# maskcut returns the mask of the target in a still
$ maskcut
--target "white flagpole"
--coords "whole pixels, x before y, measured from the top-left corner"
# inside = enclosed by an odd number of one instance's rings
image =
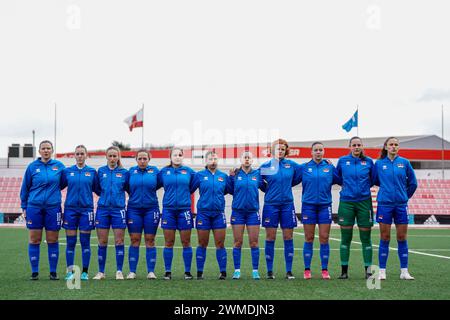
[[[143,121],[142,130],[142,150],[144,147],[144,103],[142,103],[142,123]]]
[[[360,122],[359,117],[360,119],[359,114],[359,105],[357,105],[357,112],[358,120],[357,118],[358,123],[357,128],[357,136],[359,136],[359,124]]]
[[[57,139],[57,106],[55,101],[54,121],[54,153],[56,159],[56,155]]]

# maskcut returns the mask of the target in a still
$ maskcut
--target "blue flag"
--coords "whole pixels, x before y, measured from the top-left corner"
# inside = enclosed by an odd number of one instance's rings
[[[342,124],[342,128],[348,132],[354,127],[358,127],[358,109],[351,118],[343,125]]]

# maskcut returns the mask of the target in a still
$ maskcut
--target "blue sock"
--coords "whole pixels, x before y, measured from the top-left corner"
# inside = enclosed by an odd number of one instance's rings
[[[203,272],[206,259],[206,249],[208,248],[204,248],[199,246],[196,250],[196,255],[197,271],[199,272]]]
[[[241,263],[241,248],[233,248],[233,257],[235,271],[237,269],[240,269]]]
[[[389,241],[381,240],[380,238],[379,253],[379,268],[384,269],[386,269],[387,259],[388,261],[389,249]]]
[[[216,249],[216,258],[219,266],[220,272],[226,272],[227,262],[227,253],[225,248],[219,248],[221,249]]]
[[[322,270],[328,269],[328,264],[330,252],[329,242],[325,244],[320,244],[320,255],[322,267]]]
[[[136,271],[139,259],[139,246],[131,246],[130,244],[129,251],[128,259],[129,261],[129,266],[130,272],[136,273]]]
[[[154,272],[156,263],[157,251],[155,247],[147,247],[146,250],[146,256],[147,268],[147,272]]]
[[[310,269],[311,267],[311,263],[313,255],[313,242],[304,242],[303,252],[304,264],[305,269]]]
[[[91,255],[90,240],[91,234],[89,233],[80,233],[80,239],[82,254],[82,259],[83,269],[88,269],[89,267]]]
[[[116,252],[116,267],[117,271],[122,271],[123,267],[125,251],[125,249],[124,245],[117,245],[115,246]]]
[[[29,244],[28,246],[29,260],[31,265],[32,273],[38,273],[39,271],[40,248],[40,244]]]
[[[274,255],[274,245],[275,241],[271,241],[267,240],[265,242],[265,255],[267,267],[267,272],[273,271]]]
[[[259,264],[260,252],[259,247],[253,247],[255,248],[251,248],[251,252],[252,264],[253,270],[258,270],[259,266]]]
[[[74,264],[75,249],[77,240],[77,236],[76,235],[74,236],[66,236],[67,241],[66,252],[66,263],[68,269],[71,270]]]
[[[185,272],[191,272],[191,268],[193,253],[192,247],[185,247],[187,248],[183,248],[183,260],[184,262]]]
[[[48,256],[50,271],[51,273],[56,272],[58,263],[59,253],[59,243],[57,242],[55,243],[48,243]]]
[[[405,241],[397,241],[398,243],[398,254],[401,268],[408,268],[408,247],[407,240],[403,240]]]
[[[173,257],[173,247],[171,248],[165,247],[163,250],[163,255],[165,266],[165,271],[167,272],[171,272],[171,269]]]
[[[105,267],[107,255],[107,246],[100,246],[99,244],[98,249],[98,258],[99,268],[99,272],[104,273],[105,271]]]
[[[294,255],[294,250],[293,241],[292,239],[290,240],[284,240],[284,254],[285,258],[286,272],[291,272],[292,270],[293,259]]]

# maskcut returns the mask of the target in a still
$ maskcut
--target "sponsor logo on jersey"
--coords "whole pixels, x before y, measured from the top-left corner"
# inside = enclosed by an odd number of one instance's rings
[[[205,175],[204,180],[208,180],[208,177],[206,176]]]
[[[325,173],[328,173],[330,170],[327,168],[323,169],[324,174]]]
[[[75,176],[75,175],[72,171],[70,174],[71,177]]]
[[[384,164],[382,167],[383,170],[386,170],[387,168],[386,164],[385,166]]]
[[[138,172],[138,170],[136,168],[133,173],[133,174],[137,174]]]
[[[39,168],[37,168],[36,171],[38,173],[40,173],[41,172]]]
[[[86,177],[90,177],[91,175],[91,173],[90,172],[86,172],[85,175]]]
[[[308,172],[311,173],[313,171],[312,168],[308,168]]]
[[[349,166],[351,164],[350,161],[346,161],[346,165]]]
[[[116,177],[121,178],[122,176],[122,174],[120,173],[116,173]]]
[[[225,181],[224,180],[223,177],[218,177],[218,181],[221,182]]]
[[[56,167],[52,167],[53,172],[54,171],[58,171],[59,169],[59,168],[55,166]]]
[[[171,171],[166,171],[166,175],[170,175],[171,173]]]
[[[240,182],[242,179],[242,177],[239,176],[238,179]]]
[[[107,174],[105,172],[103,175],[103,178],[106,178],[107,176]]]

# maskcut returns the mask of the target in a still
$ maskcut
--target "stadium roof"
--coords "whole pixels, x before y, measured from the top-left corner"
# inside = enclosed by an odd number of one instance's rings
[[[399,140],[401,149],[427,149],[440,150],[442,147],[442,140],[439,136],[435,135],[418,135],[414,136],[396,136]],[[384,141],[389,137],[378,137],[366,138],[362,137],[364,146],[368,148],[382,148]],[[327,147],[348,147],[348,139],[341,139],[339,140],[322,140],[326,148]],[[303,142],[290,142],[288,145],[298,147],[310,147],[314,141],[307,141]],[[444,140],[444,148],[449,151],[450,148],[450,142]]]

